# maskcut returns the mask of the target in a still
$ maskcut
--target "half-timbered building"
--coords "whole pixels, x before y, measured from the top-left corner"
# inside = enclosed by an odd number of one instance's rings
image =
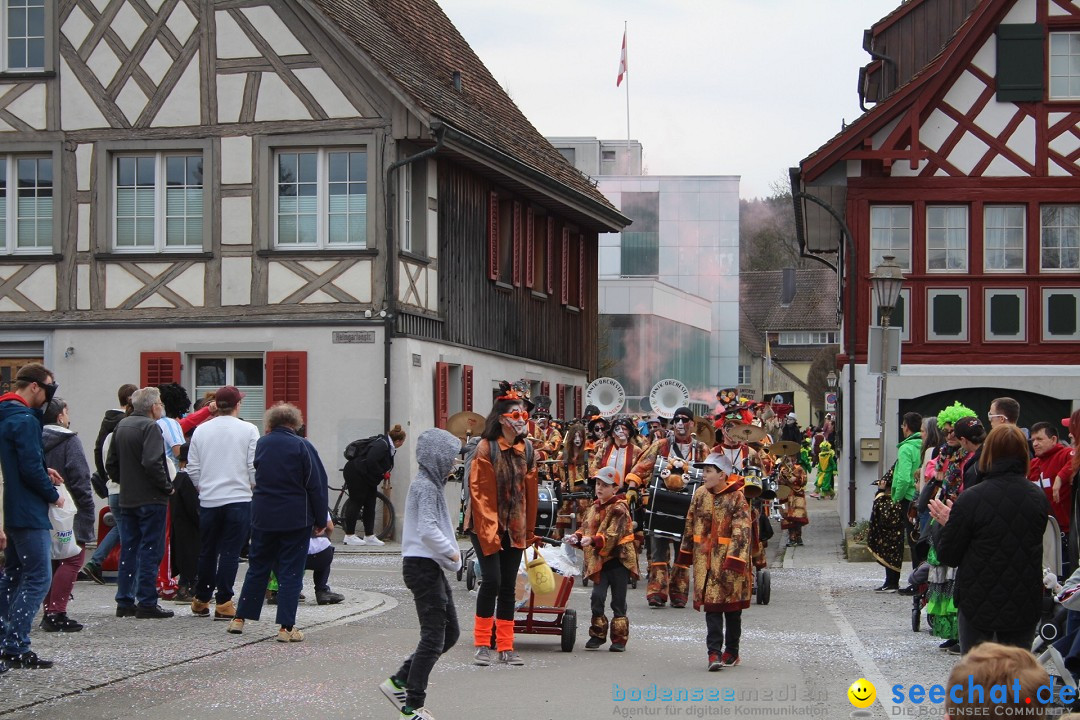
[[[841,253],[845,294],[844,369],[845,453],[859,453],[859,440],[876,437],[877,379],[867,373],[868,329],[880,320],[872,301],[870,275],[885,255],[895,256],[907,277],[891,323],[902,328],[902,369],[888,381],[886,466],[894,460],[896,419],[909,409],[933,415],[954,400],[965,401],[985,418],[992,397],[1011,396],[1021,401],[1021,426],[1044,420],[1060,422],[1080,395],[1076,366],[1080,343],[1080,3],[1076,0],[909,0],[865,33],[863,45],[873,59],[860,73],[860,101],[873,107],[807,158],[793,172],[793,190],[815,196],[844,218],[854,244],[848,249],[838,225],[819,204],[804,201],[798,214],[802,241],[810,252]],[[877,463],[869,452],[857,464],[855,517],[868,516]],[[856,313],[847,313],[847,293],[854,293]],[[846,361],[854,355],[854,395]],[[854,346],[847,341],[854,323]]]
[[[530,125],[434,1],[425,0],[0,0],[0,380],[29,359],[41,359],[55,371],[78,427],[88,439],[122,383],[181,382],[194,396],[230,383],[245,391],[244,416],[257,422],[268,405],[285,399],[302,407],[310,436],[330,468],[339,468],[345,443],[400,422],[412,436],[463,409],[487,413],[496,381],[526,378],[557,401],[560,414],[579,414],[581,390],[595,365],[597,233],[615,231],[629,222]],[[399,461],[398,477],[409,477],[413,464]]]

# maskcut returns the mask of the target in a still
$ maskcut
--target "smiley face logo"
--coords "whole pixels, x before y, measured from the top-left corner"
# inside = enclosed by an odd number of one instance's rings
[[[873,704],[876,698],[876,689],[874,685],[864,678],[860,678],[849,687],[847,695],[852,705],[857,708],[864,709]]]

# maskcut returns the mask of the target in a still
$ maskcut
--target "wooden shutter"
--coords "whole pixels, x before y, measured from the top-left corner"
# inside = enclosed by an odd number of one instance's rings
[[[565,390],[566,386],[562,384],[556,384],[556,397],[557,415],[559,419],[568,419],[565,410]]]
[[[546,292],[549,296],[554,294],[555,258],[555,224],[554,217],[547,217],[545,244],[545,251],[547,260],[546,267]]]
[[[996,31],[996,97],[998,101],[1039,102],[1045,98],[1045,58],[1046,28],[1039,23],[1029,24],[1000,24]]]
[[[265,402],[267,409],[279,402],[287,402],[299,408],[305,419],[305,423],[310,427],[306,406],[307,382],[307,351],[296,351],[292,352],[266,352],[266,397]]]
[[[540,393],[538,394],[545,396],[550,397],[550,383],[546,381],[542,381],[540,384]]]
[[[534,212],[531,206],[526,209],[525,220],[525,283],[527,288],[532,289],[535,283],[535,239]]]
[[[473,411],[473,366],[468,365],[464,365],[462,376],[462,390],[463,394],[462,409],[465,411]]]
[[[179,352],[141,352],[140,357],[140,387],[148,387],[181,382],[181,356]]]
[[[520,201],[513,202],[512,223],[512,284],[516,287],[520,287],[522,282],[522,246],[523,242],[522,223],[522,206]]]
[[[449,413],[449,364],[437,361],[435,368],[435,396],[435,426],[439,428],[445,429]]]
[[[561,303],[565,305],[569,304],[569,229],[563,227],[561,241]]]
[[[583,390],[581,386],[574,386],[574,411],[575,417],[579,418],[582,416],[583,410],[582,398]]]
[[[578,308],[584,309],[586,293],[585,292],[586,279],[585,266],[585,240],[584,235],[580,234],[577,236],[578,246],[578,293],[577,304]]]
[[[497,192],[490,192],[489,197],[488,240],[487,260],[488,264],[488,276],[490,280],[497,281],[499,276],[499,198]]]

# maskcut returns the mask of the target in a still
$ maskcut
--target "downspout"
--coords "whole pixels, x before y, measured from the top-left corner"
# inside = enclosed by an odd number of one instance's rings
[[[384,413],[383,432],[387,431],[391,426],[391,349],[397,313],[396,288],[396,275],[398,250],[395,229],[396,190],[391,177],[400,167],[434,155],[444,146],[444,126],[441,120],[433,120],[430,125],[430,131],[436,136],[436,144],[420,152],[395,162],[388,166],[385,172],[384,191],[386,241],[384,331]]]
[[[871,28],[864,31],[862,48],[874,59],[882,62],[883,66],[891,69],[891,75],[894,86],[896,85],[898,71],[896,61],[890,57],[876,52],[872,49],[873,41],[873,36]],[[865,68],[860,70],[858,91],[859,105],[860,109],[865,113],[870,109],[865,106],[864,84],[865,78]],[[897,89],[893,87],[892,90]]]

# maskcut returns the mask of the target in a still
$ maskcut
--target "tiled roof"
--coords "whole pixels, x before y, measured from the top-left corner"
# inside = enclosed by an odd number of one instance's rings
[[[589,179],[570,165],[530,122],[494,78],[453,24],[434,0],[306,0],[337,26],[367,55],[425,112],[486,143],[540,172],[568,189],[614,212],[618,212]],[[461,73],[461,92],[454,89],[453,75],[456,70]]]
[[[839,330],[837,315],[837,277],[835,272],[828,268],[795,270],[796,294],[788,306],[781,305],[781,298],[783,271],[740,272],[740,308],[758,335],[767,332],[791,330]]]

